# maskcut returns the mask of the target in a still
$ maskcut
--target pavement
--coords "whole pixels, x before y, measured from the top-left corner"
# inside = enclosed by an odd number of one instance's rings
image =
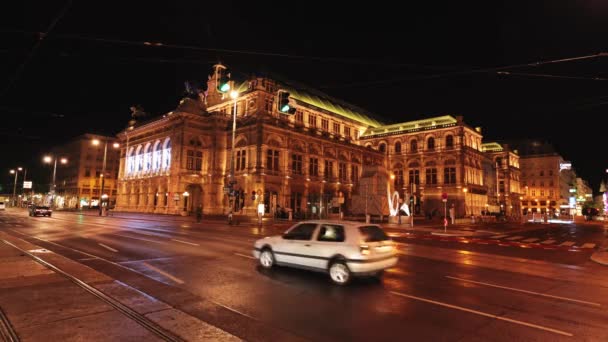
[[[90,268],[45,249],[4,233],[0,231],[0,336],[9,341],[87,341],[110,340],[132,341],[189,340],[208,340],[235,341],[239,339],[194,317],[173,308],[169,305]],[[150,326],[160,331],[160,335],[147,328],[143,324]]]

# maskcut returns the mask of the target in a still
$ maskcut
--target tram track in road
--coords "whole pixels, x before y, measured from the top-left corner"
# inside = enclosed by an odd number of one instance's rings
[[[49,262],[44,260],[29,252],[17,246],[10,242],[3,239],[3,243],[16,249],[25,255],[26,255],[45,267],[61,275],[87,292],[99,299],[152,333],[165,341],[178,342],[184,341],[181,338],[169,332],[148,318],[129,307],[123,304],[118,300],[113,297],[106,294],[73,275]]]

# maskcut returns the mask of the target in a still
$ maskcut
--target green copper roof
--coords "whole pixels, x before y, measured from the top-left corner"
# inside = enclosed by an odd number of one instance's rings
[[[503,147],[499,143],[495,142],[491,142],[487,143],[483,143],[482,146],[482,151],[485,152],[500,152],[504,150]]]
[[[361,137],[383,134],[394,134],[403,133],[416,130],[425,130],[444,127],[447,125],[454,125],[458,122],[455,118],[449,115],[441,116],[413,121],[381,126],[368,129]]]
[[[361,108],[326,94],[321,91],[285,77],[276,73],[267,71],[257,71],[251,74],[268,78],[276,81],[278,87],[290,93],[290,97],[301,103],[307,104],[315,107],[344,117],[358,122],[371,127],[377,127],[382,125],[381,118]]]
[[[353,120],[372,127],[377,127],[382,124],[380,122],[361,110],[356,109],[355,107],[336,100],[328,96],[320,96],[306,91],[306,89],[296,89],[289,86],[283,86],[290,93],[290,97],[296,100],[313,106],[342,116]]]

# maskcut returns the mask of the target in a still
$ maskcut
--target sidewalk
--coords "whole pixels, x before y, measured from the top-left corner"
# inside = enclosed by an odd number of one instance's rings
[[[232,335],[173,308],[168,305],[92,269],[76,262],[4,233],[0,232],[0,308],[9,323],[3,328],[24,341],[158,341],[162,340],[159,335],[146,328],[131,317],[150,324],[175,340],[197,340],[206,338],[218,340],[238,340]],[[40,258],[58,268],[54,270],[34,260],[28,253]],[[74,279],[82,281],[85,285],[78,285]],[[0,319],[0,332],[3,325]],[[87,290],[87,285],[94,290]]]

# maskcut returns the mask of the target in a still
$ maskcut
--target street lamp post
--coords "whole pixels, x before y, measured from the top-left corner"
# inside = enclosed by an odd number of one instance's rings
[[[230,96],[234,101],[233,112],[232,135],[231,155],[230,160],[230,169],[229,192],[229,218],[229,223],[232,223],[233,216],[234,198],[234,184],[236,184],[235,175],[235,142],[236,128],[237,106],[237,101],[239,94],[238,92],[234,90],[230,92]]]
[[[10,170],[11,175],[12,174],[15,174],[14,182],[13,201],[13,206],[16,206],[16,186],[17,182],[18,172],[23,170],[23,168],[22,167],[18,167],[15,171],[14,169]]]
[[[104,141],[104,151],[102,167],[102,171],[100,176],[101,180],[100,198],[101,198],[99,210],[99,215],[102,216],[103,210],[104,197],[105,179],[106,166],[108,141],[106,138]],[[93,139],[91,143],[95,146],[97,146],[101,143],[98,139]],[[114,149],[119,147],[119,143],[114,143],[113,145]],[[105,201],[109,202],[109,196],[105,196]]]
[[[467,216],[467,210],[466,199],[467,201],[466,195],[468,191],[468,188],[464,187],[462,191],[463,191],[464,195],[464,206],[465,216]]]
[[[53,173],[52,180],[52,185],[50,190],[51,194],[51,207],[53,210],[55,205],[54,200],[55,199],[56,179],[57,158],[56,156],[50,157],[52,156],[45,156],[43,160],[44,160],[45,163],[50,163],[54,161]],[[67,159],[65,158],[61,158],[60,161],[61,164],[65,164],[67,163]]]

